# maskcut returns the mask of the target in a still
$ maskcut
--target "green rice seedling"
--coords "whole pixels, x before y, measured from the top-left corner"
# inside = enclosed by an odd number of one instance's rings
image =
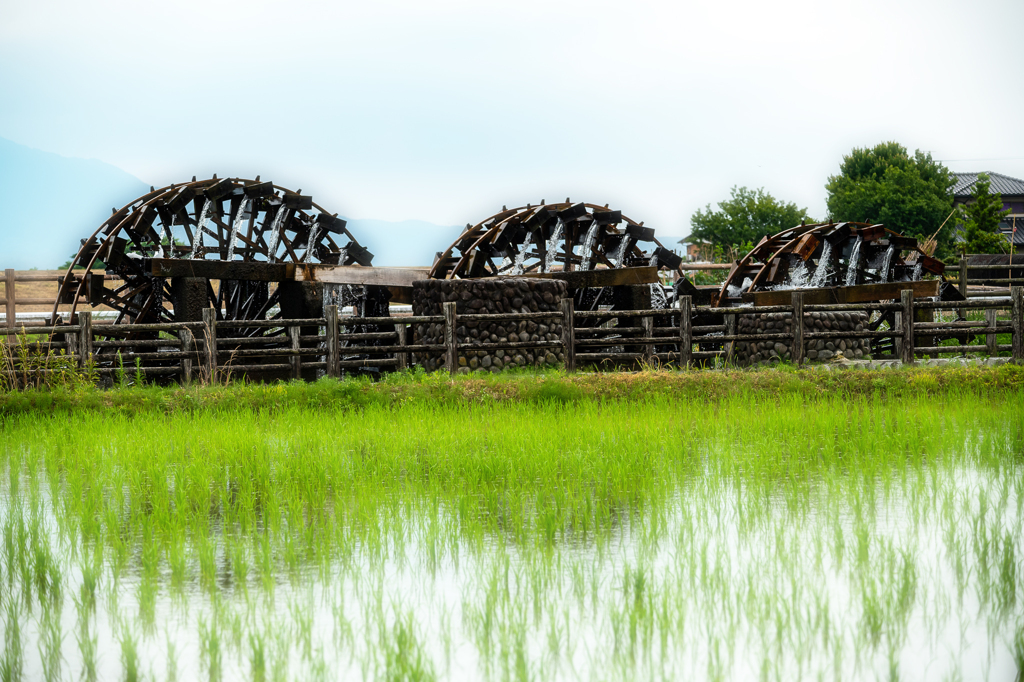
[[[129,627],[123,627],[119,637],[121,660],[124,678],[125,682],[135,682],[140,679],[139,662],[140,664],[136,637]]]
[[[222,641],[221,634],[216,617],[209,619],[201,618],[199,622],[200,654],[201,662],[210,682],[216,682],[220,680],[222,675]]]
[[[390,680],[407,680],[415,682],[436,679],[435,672],[416,634],[411,613],[401,617],[397,617],[390,627],[381,622],[379,637],[380,657],[379,670],[382,678]]]
[[[264,637],[258,633],[250,633],[249,637],[250,653],[249,657],[250,665],[250,678],[256,682],[263,682],[267,679],[266,648]]]
[[[79,625],[75,635],[81,663],[81,679],[87,682],[93,682],[98,679],[97,663],[98,653],[98,637],[90,625],[90,618],[79,618]]]
[[[165,678],[167,682],[177,682],[179,676],[178,669],[178,665],[177,646],[169,631],[166,635],[166,674]]]
[[[64,635],[61,625],[60,609],[59,605],[46,604],[43,609],[42,617],[40,621],[40,640],[38,645],[40,658],[42,665],[43,675],[46,680],[61,680],[61,667],[64,660],[62,650]]]
[[[4,613],[4,650],[3,655],[0,659],[0,679],[4,682],[22,679],[24,667],[24,643],[21,630],[21,620],[24,608],[18,600],[8,600]]]

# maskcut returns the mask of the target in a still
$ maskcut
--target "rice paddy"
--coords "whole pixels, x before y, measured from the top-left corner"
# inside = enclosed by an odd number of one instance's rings
[[[77,394],[9,394],[0,404],[0,604],[3,644],[0,679],[134,680],[481,679],[1014,679],[1024,664],[1024,398],[1020,367],[962,372],[939,370],[833,377],[807,372],[741,372],[688,384],[677,374],[642,373],[622,380],[554,375],[453,382],[442,377],[405,377],[375,385],[347,382],[186,390],[139,388]]]

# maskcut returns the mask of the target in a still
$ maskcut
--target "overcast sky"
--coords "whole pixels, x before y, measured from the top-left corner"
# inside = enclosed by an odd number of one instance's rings
[[[703,2],[426,2],[419,0],[344,2],[154,2],[90,0],[0,0],[0,136],[47,151],[107,161],[155,185],[211,174],[264,178],[309,193],[326,208],[354,217],[394,220],[417,218],[443,224],[473,223],[505,205],[567,198],[608,204],[668,235],[686,235],[693,210],[726,198],[732,185],[759,187],[824,216],[824,181],[850,149],[891,139],[930,152],[955,170],[993,170],[1024,177],[1024,84],[1024,4],[1021,0],[834,2],[773,1]]]

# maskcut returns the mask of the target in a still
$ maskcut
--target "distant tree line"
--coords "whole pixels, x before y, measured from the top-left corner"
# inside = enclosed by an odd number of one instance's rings
[[[898,142],[883,142],[872,148],[856,148],[843,158],[838,174],[829,177],[826,183],[828,216],[824,220],[879,223],[908,236],[915,237],[938,257],[949,258],[956,252],[982,253],[1005,252],[1010,243],[998,230],[999,221],[1004,214],[1000,195],[991,193],[988,177],[982,173],[975,184],[972,200],[954,211],[952,189],[956,179],[946,167],[919,149],[912,155]],[[713,253],[746,252],[763,237],[803,223],[816,221],[794,203],[778,200],[762,188],[755,190],[733,186],[728,199],[718,203],[718,209],[698,209],[691,217],[691,235],[686,241],[707,244]]]

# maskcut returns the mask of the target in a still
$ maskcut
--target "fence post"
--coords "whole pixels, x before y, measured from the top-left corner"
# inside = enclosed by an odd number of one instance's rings
[[[802,364],[804,360],[804,318],[803,311],[804,307],[803,292],[799,290],[795,290],[791,295],[791,299],[793,311],[792,316],[792,325],[793,335],[791,359],[798,366]]]
[[[1019,363],[1024,361],[1024,286],[1011,286],[1012,312],[1012,357],[1015,362]]]
[[[204,325],[205,345],[205,367],[208,378],[211,383],[216,383],[217,379],[216,375],[218,370],[217,355],[216,311],[212,308],[208,307],[203,309],[202,316]]]
[[[902,338],[901,359],[905,365],[912,365],[914,361],[914,331],[913,290],[901,290],[901,308]]]
[[[181,353],[192,353],[195,347],[193,334],[190,329],[184,328],[178,332],[180,347]],[[191,383],[192,377],[193,362],[191,357],[183,357],[180,363],[182,383],[187,384]]]
[[[574,309],[574,301],[572,297],[566,297],[561,300],[562,318],[562,341],[564,349],[565,363],[565,370],[568,372],[574,372],[576,368],[575,348]]]
[[[733,336],[736,334],[737,322],[737,315],[729,313],[725,315],[726,336]],[[725,347],[725,363],[731,363],[733,357],[735,345],[735,341],[727,341]]]
[[[680,313],[680,336],[679,341],[680,355],[679,362],[681,367],[688,368],[692,365],[692,296],[686,295],[678,298],[678,305]]]
[[[93,359],[93,347],[92,326],[91,311],[78,312],[79,327],[80,325],[78,346],[79,352],[79,366],[85,368]]]
[[[967,259],[962,255],[959,261],[959,290],[961,295],[966,299],[967,297]],[[965,308],[960,308],[958,311],[958,317],[966,319],[967,312]]]
[[[994,357],[998,355],[997,346],[997,337],[995,332],[986,334],[986,352],[990,357]],[[997,310],[993,308],[989,308],[985,310],[985,323],[987,327],[996,327],[997,323]]]
[[[652,338],[654,333],[654,321],[652,316],[645,316],[640,319],[643,336],[647,338]],[[653,344],[648,343],[644,345],[643,352],[643,357],[645,364],[649,365],[653,362],[654,348]]]
[[[397,335],[397,345],[404,348],[407,344],[407,327],[405,323],[395,323],[395,331]],[[408,353],[403,350],[396,353],[397,367],[398,371],[403,371],[408,369]]]
[[[444,334],[446,350],[446,367],[451,375],[455,375],[458,367],[457,358],[456,327],[456,302],[443,302],[444,328]]]
[[[291,349],[293,353],[290,359],[290,363],[292,366],[292,378],[297,379],[301,378],[301,356],[298,354],[301,348],[300,341],[300,327],[296,325],[287,326],[287,331],[290,342]]]
[[[327,352],[326,361],[327,365],[326,369],[326,373],[329,377],[338,378],[339,372],[338,311],[338,307],[335,303],[327,306],[326,311],[326,324],[325,328]]]
[[[5,289],[6,311],[6,326],[11,329],[16,328],[15,283],[15,269],[5,269]]]

